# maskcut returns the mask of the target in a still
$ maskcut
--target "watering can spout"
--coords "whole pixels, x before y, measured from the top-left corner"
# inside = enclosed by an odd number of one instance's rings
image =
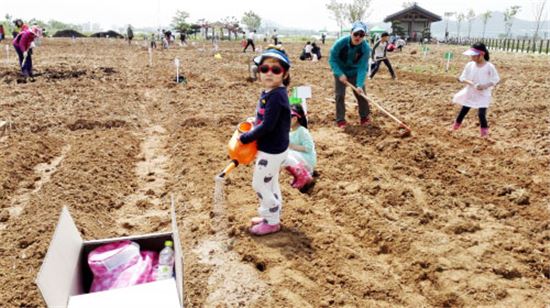
[[[227,174],[230,172],[239,165],[239,162],[236,160],[232,160],[224,169],[218,176],[220,178],[224,178],[226,174]]]

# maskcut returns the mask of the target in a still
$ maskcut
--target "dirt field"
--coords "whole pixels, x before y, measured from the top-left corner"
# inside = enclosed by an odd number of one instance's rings
[[[316,142],[320,178],[309,196],[290,188],[290,177],[283,171],[282,184],[284,198],[283,227],[281,233],[259,238],[247,234],[248,219],[256,213],[257,200],[251,186],[252,167],[239,166],[225,183],[225,202],[219,211],[213,209],[214,176],[227,164],[226,144],[238,122],[253,115],[261,84],[245,82],[250,53],[243,54],[237,42],[221,44],[222,60],[215,59],[208,44],[154,51],[153,68],[147,67],[147,50],[141,45],[128,46],[123,41],[83,39],[73,43],[68,39],[49,39],[35,53],[36,83],[17,83],[17,67],[11,49],[11,63],[0,67],[0,120],[11,120],[12,126],[0,140],[0,302],[2,307],[41,307],[45,305],[34,281],[49,243],[62,206],[68,206],[85,240],[165,230],[169,228],[168,196],[176,196],[178,220],[184,252],[186,306],[314,307],[465,306],[544,307],[550,303],[550,74],[550,58],[530,55],[495,53],[491,57],[503,79],[488,114],[492,141],[480,139],[476,112],[469,113],[459,133],[447,132],[459,108],[449,101],[462,86],[455,80],[466,62],[457,46],[450,73],[442,71],[444,47],[433,46],[426,60],[416,46],[408,46],[403,53],[390,55],[399,79],[393,83],[385,67],[367,85],[368,94],[414,128],[411,138],[399,138],[395,123],[373,108],[373,126],[359,127],[355,101],[348,91],[348,120],[352,125],[341,131],[334,125],[333,80],[325,56],[319,64],[297,60],[302,44],[287,45],[295,65],[292,70],[292,85],[311,84],[314,98],[308,103],[312,133]],[[173,58],[180,57],[188,84],[175,84]],[[323,47],[323,56],[328,54],[329,45]]]

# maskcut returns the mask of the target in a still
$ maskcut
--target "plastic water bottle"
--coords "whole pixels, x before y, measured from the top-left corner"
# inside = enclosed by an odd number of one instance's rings
[[[173,241],[165,241],[165,247],[161,251],[159,255],[159,261],[157,269],[156,268],[155,278],[157,281],[160,280],[168,279],[173,277],[173,269],[175,261],[175,255],[173,247]]]

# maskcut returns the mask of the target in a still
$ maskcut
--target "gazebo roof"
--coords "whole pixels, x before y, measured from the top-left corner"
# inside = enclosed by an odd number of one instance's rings
[[[389,22],[400,18],[404,15],[411,12],[415,12],[423,15],[428,19],[433,22],[436,21],[441,21],[442,19],[440,16],[433,13],[419,6],[415,3],[415,4],[409,7],[395,13],[386,17],[383,22]]]

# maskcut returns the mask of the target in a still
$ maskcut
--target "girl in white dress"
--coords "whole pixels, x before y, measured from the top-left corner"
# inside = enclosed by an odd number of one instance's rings
[[[472,57],[471,61],[467,63],[458,81],[468,84],[465,88],[455,94],[452,101],[461,105],[462,107],[451,129],[455,131],[459,129],[465,116],[471,108],[477,108],[480,124],[480,133],[482,138],[487,138],[489,134],[489,128],[486,117],[487,109],[491,101],[491,93],[492,89],[500,80],[499,76],[493,64],[489,62],[489,52],[483,43],[476,43],[468,50],[462,54]]]

